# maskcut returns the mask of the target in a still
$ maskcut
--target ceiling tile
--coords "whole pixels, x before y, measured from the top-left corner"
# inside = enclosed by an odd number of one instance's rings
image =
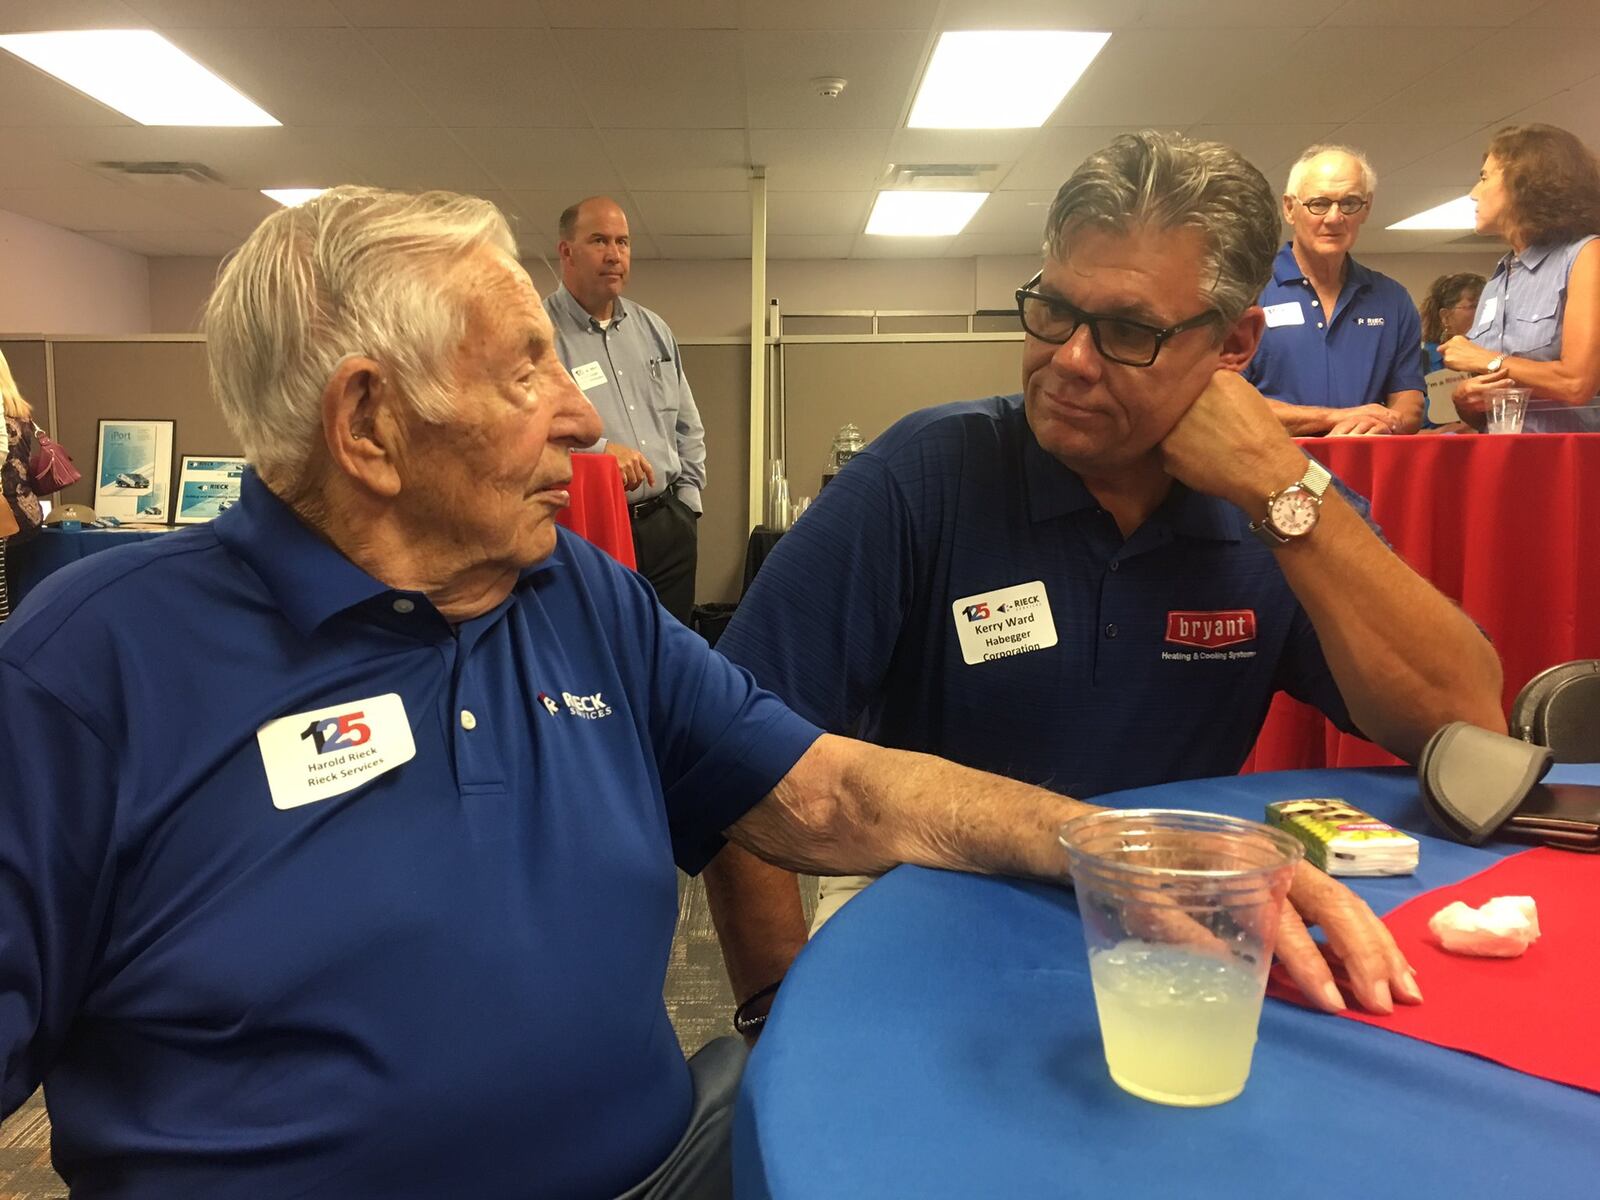
[[[1439,21],[1440,11],[1436,0],[1346,0],[1330,11],[1326,24],[1332,27],[1357,26],[1376,28],[1408,27],[1420,31],[1425,38]],[[1449,0],[1449,23],[1456,27],[1482,26],[1501,27],[1519,23],[1545,0]]]
[[[1320,25],[1338,0],[1273,0],[1270,4],[1257,0],[1207,0],[1203,4],[1190,0],[1142,0],[1139,26],[1171,29],[1202,28],[1225,30],[1274,28],[1308,28]],[[1234,38],[1244,41],[1236,32]]]
[[[381,137],[352,139],[347,150],[350,167],[358,180],[369,185],[400,190],[439,189],[476,194],[494,187],[497,182],[475,157],[460,145],[450,131],[438,128],[408,128],[404,129],[386,129]]]
[[[332,0],[350,23],[358,27],[423,28],[541,27],[546,24],[541,5],[530,0],[471,0],[467,3],[440,3],[436,0]]]
[[[1281,188],[1287,167],[1307,147],[1320,141],[1344,139],[1333,137],[1336,125],[1330,123],[1296,124],[1278,125],[1233,124],[1197,125],[1184,131],[1191,139],[1220,142],[1233,147],[1264,174],[1275,190]]]
[[[1138,131],[1137,127],[1112,127],[1055,128],[1043,130],[1030,148],[1001,180],[1002,189],[1008,191],[1043,190],[1056,191],[1088,155],[1102,148],[1119,134]]]
[[[1600,56],[1592,38],[1569,36],[1558,30],[1523,30],[1515,38],[1487,35],[1492,45],[1493,86],[1472,86],[1483,77],[1484,59],[1477,55],[1467,56],[1401,91],[1390,103],[1369,108],[1361,119],[1383,121],[1400,112],[1411,122],[1500,122],[1514,113],[1595,76],[1600,70]]]
[[[954,242],[954,237],[889,237],[863,234],[856,239],[852,252],[852,258],[879,259],[883,258],[930,259],[944,257]]]
[[[869,30],[855,33],[823,32],[750,32],[743,34],[743,59],[749,86],[749,115],[751,126],[761,128],[897,128],[903,124],[927,40],[921,33]],[[809,81],[822,76],[844,77],[848,82],[842,94],[834,100],[818,96]]]
[[[1055,190],[1019,190],[994,192],[982,205],[962,233],[1000,234],[1012,237],[1021,237],[1035,248],[1043,241],[1043,231],[1050,204],[1055,195]]]
[[[85,234],[97,241],[148,256],[160,257],[213,256],[218,257],[230,253],[242,243],[243,238],[225,233],[206,230],[192,230],[180,233],[124,233],[103,231]]]
[[[256,0],[128,0],[128,6],[138,11],[149,23],[162,28],[239,28],[288,27],[315,28],[344,27],[348,22],[329,0],[274,0],[269,5]]]
[[[585,195],[622,189],[623,183],[601,141],[592,129],[483,128],[453,128],[450,133],[489,173],[500,187],[527,190],[567,190]]]
[[[551,64],[556,52],[555,35],[547,30],[462,28],[448,29],[387,28],[366,30],[363,36],[434,121],[451,126],[517,126],[567,128],[589,125],[580,96],[575,95],[562,72]],[[398,119],[391,124],[413,124]]]
[[[599,139],[610,152],[610,160],[620,165],[625,185],[632,190],[669,191],[747,191],[750,177],[746,134],[741,130],[624,129],[603,131]]]
[[[629,193],[637,205],[648,232],[661,243],[674,236],[711,236],[740,234],[748,237],[750,226],[750,206],[748,198],[742,194],[721,192],[634,192]]]
[[[593,122],[603,128],[745,128],[746,121],[745,93],[738,71],[739,36],[735,31],[614,30],[598,42],[584,30],[560,30],[553,32],[567,69]]]
[[[770,191],[828,191],[875,187],[885,170],[892,133],[888,130],[849,130],[753,129],[750,134],[751,161],[765,166]]]
[[[788,235],[768,234],[768,258],[776,260],[799,259],[843,259],[848,257],[855,235]]]
[[[63,30],[144,28],[148,23],[130,5],[116,0],[8,0],[0,14],[0,32],[13,33]]]
[[[1530,13],[1523,23],[1526,27],[1539,28],[1553,28],[1573,30],[1600,30],[1600,5],[1596,5],[1593,0],[1553,0]]]
[[[1596,77],[1565,91],[1559,92],[1511,115],[1510,119],[1516,123],[1533,122],[1553,123],[1570,130],[1582,137],[1590,147],[1600,146],[1600,77]],[[1484,130],[1486,143],[1494,126],[1486,126]]]
[[[743,29],[788,31],[811,30],[849,31],[866,30],[927,30],[940,9],[939,0],[873,0],[869,4],[856,0],[808,0],[804,3],[792,3],[787,0],[740,0],[740,24]]]
[[[1040,136],[1036,129],[989,130],[901,129],[894,134],[889,147],[890,162],[906,163],[976,164],[980,163],[1011,164]]]
[[[1380,190],[1386,177],[1426,157],[1437,148],[1454,145],[1478,135],[1483,127],[1473,121],[1435,124],[1366,122],[1353,122],[1337,128],[1325,140],[1353,146],[1363,151],[1379,175]]]
[[[146,195],[133,188],[91,178],[84,183],[65,188],[39,189],[0,189],[0,208],[72,231],[180,232],[195,225],[194,219],[153,194]]]
[[[779,193],[768,196],[768,235],[855,235],[863,230],[869,206],[869,194],[854,191],[821,193]]]
[[[671,236],[660,236],[655,239],[661,257],[673,259],[748,259],[752,250],[749,236],[695,236],[675,235]]]
[[[672,0],[668,4],[657,0],[609,0],[601,5],[589,0],[540,0],[549,27],[607,31],[619,29],[737,29],[739,24],[739,0]]]
[[[1193,29],[1128,29],[1115,34],[1047,123],[1051,126],[1121,124],[1180,128],[1211,117],[1211,110],[1241,87],[1241,82],[1260,79],[1262,63],[1282,61],[1283,52],[1302,35],[1298,29],[1260,29],[1245,37],[1235,29],[1197,28]],[[1256,106],[1258,120],[1276,111],[1277,88],[1270,103],[1263,98]]]
[[[219,175],[226,184],[237,187],[327,186],[356,179],[347,151],[361,140],[335,128],[206,128],[129,126],[68,129],[52,133],[62,156],[87,166],[99,161],[197,161]]]
[[[353,29],[188,29],[172,31],[172,40],[286,125],[367,127],[378,126],[412,126],[429,123],[429,117],[408,88]]]

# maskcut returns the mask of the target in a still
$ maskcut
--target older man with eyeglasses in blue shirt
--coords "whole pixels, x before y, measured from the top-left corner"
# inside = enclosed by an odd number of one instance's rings
[[[1361,152],[1345,146],[1315,145],[1306,149],[1291,168],[1281,204],[1293,235],[1274,260],[1272,277],[1259,298],[1267,324],[1260,345],[1243,374],[1268,398],[1271,409],[1289,432],[1297,436],[1410,433],[1420,428],[1426,394],[1420,360],[1421,328],[1419,311],[1404,288],[1393,279],[1358,264],[1350,252],[1372,207],[1377,175]]]

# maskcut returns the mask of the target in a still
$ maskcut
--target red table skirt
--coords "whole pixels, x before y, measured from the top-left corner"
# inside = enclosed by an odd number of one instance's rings
[[[571,506],[557,514],[557,522],[597,545],[630,568],[636,567],[631,523],[619,465],[613,456],[603,453],[575,453],[571,455],[573,477],[570,487]]]
[[[1373,516],[1396,551],[1478,623],[1494,641],[1504,666],[1506,708],[1526,681],[1545,667],[1577,658],[1600,657],[1600,434],[1526,434],[1510,436],[1465,435],[1307,439],[1300,443],[1346,485],[1371,500]],[[1399,761],[1362,740],[1339,733],[1314,710],[1279,695],[1244,770],[1391,765]]]

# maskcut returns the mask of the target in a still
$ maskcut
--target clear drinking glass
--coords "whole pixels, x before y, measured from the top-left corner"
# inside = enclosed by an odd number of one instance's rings
[[[1286,833],[1256,822],[1212,814],[1150,809],[1102,811],[1063,825],[1059,838],[1067,853],[1082,920],[1107,1065],[1113,1080],[1127,1092],[1153,1102],[1187,1106],[1219,1105],[1241,1094],[1248,1076],[1280,913],[1303,847]]]
[[[1531,392],[1531,388],[1514,387],[1497,389],[1488,393],[1486,412],[1486,433],[1521,433]]]

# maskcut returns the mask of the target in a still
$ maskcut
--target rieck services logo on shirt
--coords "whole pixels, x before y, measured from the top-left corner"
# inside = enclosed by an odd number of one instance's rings
[[[396,692],[370,698],[350,701],[273,720],[258,728],[257,737],[274,807],[283,811],[344,794],[411,760],[417,751],[401,697]]]

